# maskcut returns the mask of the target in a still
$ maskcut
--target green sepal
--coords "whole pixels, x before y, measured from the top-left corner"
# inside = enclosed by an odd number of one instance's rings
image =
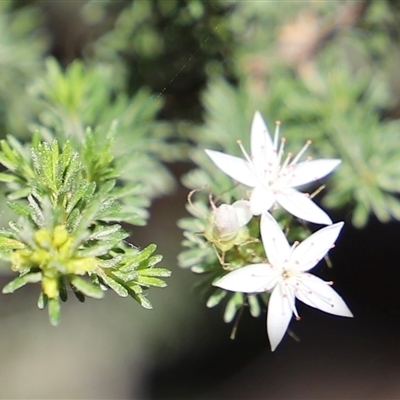
[[[68,216],[66,223],[66,227],[68,231],[74,231],[79,224],[82,218],[81,213],[79,209],[76,208],[71,211],[71,212]]]
[[[18,200],[22,198],[26,198],[31,192],[33,190],[29,187],[23,187],[23,188],[16,190],[8,194],[7,197],[10,201],[13,201]]]
[[[30,213],[30,217],[35,223],[38,227],[42,228],[44,225],[44,216],[42,211],[38,204],[34,198],[30,193],[27,197],[29,203]]]
[[[117,232],[121,229],[121,225],[117,224],[113,224],[115,225],[102,226],[100,225],[96,227],[89,237],[88,240],[102,240],[107,239],[107,236]],[[128,236],[129,236],[129,234],[125,232],[124,233],[126,236],[123,238],[121,240]]]
[[[133,298],[143,307],[147,309],[152,309],[153,307],[149,300],[148,300],[146,296],[140,293],[136,293],[130,290],[129,293],[129,295]]]
[[[0,140],[0,145],[2,153],[0,153],[0,162],[8,169],[12,171],[16,170],[18,166],[18,160],[14,152],[9,145],[6,140]]]
[[[106,274],[105,272],[100,269],[96,272],[97,274],[101,280],[101,282],[110,288],[121,297],[127,297],[128,295],[128,291],[122,284],[118,282],[114,279]]]
[[[211,263],[206,263],[208,264],[196,265],[192,266],[191,269],[192,272],[197,274],[201,274],[213,271],[215,270],[215,265]]]
[[[9,183],[17,183],[22,184],[25,182],[19,176],[8,173],[0,173],[0,182]]]
[[[152,255],[155,251],[157,247],[155,244],[151,244],[134,254],[129,254],[126,258],[126,264],[120,270],[126,272],[136,271],[140,272],[148,269],[162,260],[162,255]],[[163,273],[165,273],[166,269],[162,269]]]
[[[0,236],[3,236],[9,238],[15,238],[15,234],[9,230],[4,228],[0,228]]]
[[[75,289],[75,287],[70,284],[72,290],[75,296],[79,302],[84,303],[86,300],[86,298],[84,294],[80,291]]]
[[[105,222],[123,222],[138,226],[143,226],[146,224],[147,212],[143,213],[146,216],[139,216],[138,214],[130,212],[123,211],[121,210],[121,206],[117,206],[119,207],[118,211],[116,208],[114,212],[113,212],[98,218]]]
[[[123,257],[122,255],[117,255],[110,259],[104,260],[99,260],[99,268],[104,269],[108,269],[116,267],[122,261]]]
[[[39,309],[43,309],[47,306],[48,302],[48,298],[46,294],[45,293],[41,291],[39,295],[39,296],[38,300],[37,305]]]
[[[101,241],[92,246],[86,248],[76,253],[80,257],[95,257],[104,255],[108,253],[115,245],[116,244],[112,241]]]
[[[85,200],[88,198],[89,194],[92,195],[96,187],[96,185],[94,182],[90,182],[82,181],[82,183],[67,201],[67,202],[65,210],[67,214],[71,213],[71,212],[80,200],[84,199]]]
[[[28,217],[31,215],[32,211],[32,210],[28,205],[24,204],[17,203],[9,201],[8,200],[7,204],[10,209],[20,216],[24,217]]]
[[[202,267],[204,262],[205,257],[208,255],[208,250],[206,249],[193,248],[193,249],[183,251],[178,257],[178,262],[180,267],[184,268],[188,268],[189,266],[193,271],[193,268],[198,268],[196,269],[201,270]],[[212,252],[209,253],[212,254]]]
[[[72,275],[67,277],[72,286],[86,296],[91,297],[96,299],[100,299],[104,297],[104,293],[100,288],[93,285],[92,283],[85,280],[77,276]]]
[[[150,268],[143,270],[139,270],[138,272],[141,276],[145,276],[164,277],[170,277],[171,275],[171,271],[164,268]]]
[[[253,317],[257,317],[260,315],[261,311],[260,302],[259,304],[258,296],[256,295],[247,295],[247,297],[250,313]]]
[[[60,303],[58,298],[50,298],[52,299],[48,299],[48,313],[51,325],[55,326],[59,326],[58,325],[60,321]]]
[[[11,161],[5,154],[3,148],[3,153],[4,154],[0,153],[0,163],[9,170],[13,171],[16,169],[16,165],[15,161]],[[1,141],[1,143],[2,145],[4,141]]]
[[[124,186],[120,186],[116,187],[113,191],[113,195],[115,199],[118,199],[126,197],[135,195],[136,196],[140,196],[142,195],[141,191],[143,190],[142,186],[137,183],[134,183],[130,184],[125,184]],[[143,199],[143,205],[148,205],[148,201],[147,199]]]
[[[223,298],[225,298],[227,294],[227,291],[218,288],[210,295],[207,301],[206,305],[208,308],[212,308],[219,304]]]
[[[29,283],[37,283],[41,281],[42,279],[42,273],[40,272],[34,272],[32,273],[28,273],[20,276],[16,278],[4,286],[1,293],[6,294],[12,293],[16,290]]]
[[[166,282],[163,281],[163,280],[153,277],[137,275],[136,282],[141,285],[149,287],[151,286],[160,287],[160,288],[165,287],[167,286]]]
[[[237,292],[232,295],[232,296],[227,303],[224,314],[223,318],[226,323],[227,323],[231,322],[234,318],[237,312],[244,304],[244,294],[242,293]]]
[[[7,252],[11,252],[11,251],[25,248],[25,245],[19,241],[15,239],[8,237],[4,237],[2,233],[0,233],[0,249]]]
[[[73,226],[74,234],[78,235],[82,232],[87,230],[92,223],[96,220],[96,217],[99,213],[103,213],[107,208],[111,207],[113,200],[109,198],[102,201],[97,195],[92,198],[92,202],[88,205],[76,220],[77,224]]]
[[[58,281],[59,296],[61,300],[61,301],[66,302],[68,299],[68,294],[64,278],[62,277],[60,277]]]

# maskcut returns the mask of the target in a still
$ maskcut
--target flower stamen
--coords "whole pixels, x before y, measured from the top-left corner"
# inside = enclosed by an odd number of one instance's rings
[[[296,156],[292,161],[291,164],[296,164],[298,161],[302,156],[310,145],[311,145],[312,141],[310,140],[309,139],[306,143]]]
[[[273,147],[276,153],[278,147],[278,143],[279,137],[280,126],[281,122],[276,120],[275,125],[276,123],[274,135]]]
[[[291,158],[293,155],[293,153],[289,152],[286,158],[281,167],[281,171],[283,171],[289,163]]]
[[[237,140],[237,144],[238,144],[244,156],[249,163],[252,164],[252,162],[253,162],[251,157],[250,157],[242,144],[242,141],[241,140]]]
[[[291,247],[289,255],[289,259],[291,258],[292,254],[295,249],[300,243],[299,241],[294,241]]]
[[[284,153],[284,147],[286,140],[286,138],[281,138],[281,143],[279,147],[278,154],[278,160],[277,165],[279,165],[281,164],[281,160]]]

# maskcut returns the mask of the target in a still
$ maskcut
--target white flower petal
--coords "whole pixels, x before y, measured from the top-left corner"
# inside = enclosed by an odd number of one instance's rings
[[[252,214],[250,210],[250,202],[247,200],[239,200],[235,202],[232,205],[236,211],[239,223],[239,226],[243,226],[247,224],[251,219],[252,218]]]
[[[275,202],[275,198],[271,190],[266,190],[263,186],[259,185],[254,188],[251,194],[250,201],[250,210],[253,215],[259,215],[268,211],[272,207]]]
[[[330,173],[334,169],[341,163],[341,159],[321,159],[319,160],[315,160],[303,162],[298,164],[293,168],[292,173],[293,176],[290,181],[289,186],[291,187],[295,187],[315,181],[320,179]]]
[[[258,172],[262,174],[265,169],[267,165],[275,164],[277,162],[277,158],[276,149],[273,148],[273,144],[269,133],[265,123],[259,111],[256,111],[253,118],[251,128],[251,147],[252,159],[255,166]]]
[[[301,219],[318,224],[330,225],[332,221],[328,215],[310,199],[308,195],[299,192],[293,189],[288,188],[283,192],[277,193],[275,196],[277,202],[287,211],[291,214]]]
[[[287,261],[290,255],[291,249],[289,244],[282,230],[277,222],[270,213],[267,212],[262,214],[261,218],[260,227],[261,235],[263,243],[264,249],[268,258],[268,260],[275,268]]]
[[[326,282],[311,274],[303,274],[303,276],[299,282],[298,289],[295,294],[299,300],[308,305],[330,314],[347,317],[353,317],[353,315],[339,294],[331,288],[328,282]]]
[[[252,264],[235,270],[229,273],[212,284],[223,289],[237,292],[250,293],[257,293],[264,292],[271,289],[276,283],[277,275],[269,264]]]
[[[285,286],[278,284],[273,290],[269,299],[267,319],[267,331],[272,351],[274,351],[283,338],[292,317],[292,312],[294,305],[295,298],[293,293],[289,286]]]
[[[228,155],[224,153],[216,151],[210,150],[204,150],[207,154],[212,160],[216,165],[219,168],[226,174],[235,180],[244,185],[251,187],[255,187],[258,183],[257,178],[253,172],[251,167],[247,161],[241,158],[234,156]]]
[[[301,271],[307,271],[315,266],[327,253],[333,246],[344,224],[343,222],[340,222],[321,229],[317,231],[303,241],[294,249],[290,258],[294,263],[295,267],[293,269]]]

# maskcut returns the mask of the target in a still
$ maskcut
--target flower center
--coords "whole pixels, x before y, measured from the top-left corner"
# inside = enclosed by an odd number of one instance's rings
[[[276,121],[275,131],[272,146],[275,157],[263,160],[254,160],[254,153],[251,158],[243,146],[241,140],[236,140],[244,156],[253,172],[259,180],[261,185],[267,190],[271,189],[275,194],[290,186],[290,182],[293,177],[293,172],[295,169],[297,163],[303,155],[311,143],[311,140],[308,140],[298,153],[293,158],[293,153],[289,152],[284,159],[284,151],[286,140],[283,136],[279,141],[280,121]],[[264,152],[260,153],[265,156]]]
[[[281,271],[281,276],[282,280],[286,281],[288,280],[292,280],[292,282],[297,281],[297,276],[298,278],[299,272],[294,268],[296,267],[293,262],[294,261],[286,261],[281,267],[282,273]],[[293,243],[291,251],[292,251],[296,248],[299,243],[297,241]]]
[[[285,279],[289,279],[292,275],[290,271],[288,270],[283,270],[282,274],[282,278]]]

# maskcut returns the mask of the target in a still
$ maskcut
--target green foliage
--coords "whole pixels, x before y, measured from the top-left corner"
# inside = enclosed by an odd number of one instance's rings
[[[251,295],[229,292],[212,286],[212,284],[228,272],[246,265],[263,261],[266,256],[259,238],[259,219],[253,219],[248,226],[249,236],[247,240],[230,246],[226,250],[208,239],[206,233],[207,227],[212,221],[212,211],[206,206],[205,201],[207,197],[205,192],[196,192],[196,202],[190,202],[187,208],[192,217],[183,218],[178,223],[179,227],[184,230],[184,240],[182,244],[185,249],[179,254],[178,261],[181,268],[190,268],[192,272],[203,276],[194,287],[201,297],[205,300],[207,307],[211,308],[223,303],[225,308],[224,317],[224,322],[232,322],[239,311],[245,307],[249,308],[251,315],[256,317],[260,315],[261,311],[260,303],[266,306],[269,297],[264,294]],[[213,179],[209,176],[210,185]]]
[[[345,69],[329,73],[327,93],[315,94],[289,77],[283,84],[271,85],[269,101],[273,109],[286,92],[285,104],[279,106],[282,119],[282,130],[285,137],[290,138],[290,148],[295,154],[309,138],[314,143],[309,151],[321,156],[339,158],[343,160],[342,164],[329,182],[329,192],[324,198],[325,204],[332,208],[353,208],[353,223],[360,227],[365,225],[371,212],[384,223],[391,218],[400,219],[400,204],[396,196],[400,191],[400,177],[397,165],[398,152],[397,145],[400,141],[400,125],[398,121],[380,121],[377,109],[382,104],[381,88],[377,82],[367,76],[360,75],[355,80]],[[198,150],[193,150],[192,159],[202,167],[202,171],[192,171],[182,180],[189,189],[199,188],[198,182],[212,190],[217,187],[227,191],[230,185],[228,178],[217,172],[213,181],[207,181],[204,171],[214,167],[203,153],[205,147],[219,149],[232,154],[239,154],[239,149],[235,141],[227,138],[241,139],[247,145],[249,139],[243,137],[250,125],[252,102],[243,90],[237,90],[224,81],[219,80],[212,82],[204,96],[204,101],[207,111],[205,125],[193,131],[192,139],[202,143]],[[357,101],[361,96],[363,100],[359,105]],[[260,104],[263,110],[270,108]],[[288,90],[295,85],[296,91]],[[241,106],[242,112],[237,111]]]
[[[9,206],[19,218],[16,222],[10,222],[10,229],[0,232],[0,254],[2,258],[11,262],[11,268],[19,275],[3,288],[3,293],[11,293],[28,283],[41,283],[41,291],[38,304],[41,309],[48,305],[50,322],[57,326],[60,315],[60,302],[68,299],[68,286],[80,301],[84,301],[86,296],[98,299],[102,298],[104,289],[111,288],[121,296],[130,296],[146,308],[152,308],[144,293],[150,286],[165,287],[163,279],[171,274],[167,269],[153,267],[161,261],[161,257],[153,254],[157,246],[151,245],[142,250],[130,246],[125,240],[130,235],[117,222],[144,223],[141,200],[135,201],[135,189],[118,185],[118,170],[114,167],[109,145],[112,140],[111,136],[102,144],[95,143],[91,132],[87,132],[83,145],[82,156],[73,149],[71,142],[66,141],[61,149],[58,141],[42,142],[35,138],[30,151],[13,138],[1,142],[0,162],[9,169],[0,178],[10,189]]]
[[[235,41],[228,28],[222,23],[232,8],[231,4],[214,0],[206,2],[197,0],[169,1],[155,0],[153,1],[131,1],[118,15],[114,28],[90,45],[87,52],[93,60],[102,62],[113,70],[119,85],[129,85],[129,90],[135,92],[143,84],[152,88],[155,93],[166,94],[169,101],[176,102],[176,107],[165,107],[163,114],[169,118],[199,118],[199,110],[197,99],[193,105],[193,92],[197,92],[199,86],[203,86],[208,72],[232,76],[233,62],[230,56]],[[104,8],[110,4],[102,2]],[[188,101],[192,104],[189,108]]]
[[[32,115],[33,100],[26,94],[26,86],[34,76],[42,72],[41,60],[47,46],[47,39],[39,29],[40,11],[30,7],[18,10],[11,10],[12,1],[0,1],[0,53],[1,57],[0,102],[0,134],[2,138],[7,133],[12,132],[19,135],[26,135],[26,123]]]
[[[400,49],[385,33],[391,29],[400,34],[396,21],[400,20],[398,12],[390,13],[390,4],[385,2],[345,5],[326,3],[310,7],[299,4],[287,6],[289,11],[284,19],[275,14],[278,9],[272,4],[253,3],[240,3],[225,21],[235,33],[240,44],[236,57],[238,84],[231,84],[221,77],[210,79],[202,98],[205,111],[203,124],[189,131],[190,139],[197,144],[190,156],[202,170],[189,173],[182,181],[191,189],[199,188],[198,181],[213,191],[218,187],[223,194],[229,188],[227,178],[216,172],[214,180],[208,181],[203,172],[213,167],[203,152],[204,148],[220,149],[231,154],[239,154],[237,139],[248,145],[248,131],[254,110],[260,110],[266,118],[271,131],[273,119],[282,121],[281,131],[290,141],[290,151],[297,152],[309,138],[313,143],[309,152],[310,156],[337,157],[343,161],[329,182],[328,190],[324,191],[322,201],[326,206],[351,213],[353,225],[363,228],[372,214],[383,222],[400,218],[400,203],[398,199],[400,177],[396,163],[400,138],[400,121],[390,116],[400,97],[393,79],[393,65],[400,60]],[[358,24],[357,18],[365,17],[358,29],[347,29],[337,21],[348,14],[352,24]],[[297,33],[303,35],[303,54],[293,46]],[[324,35],[327,31],[333,34],[328,40]],[[247,29],[251,20],[251,30]]]
[[[189,156],[197,166],[181,179],[187,188],[196,192],[196,201],[187,208],[192,216],[179,221],[179,225],[184,231],[183,250],[178,257],[180,266],[202,275],[196,286],[209,308],[223,303],[225,322],[238,320],[244,307],[248,306],[253,317],[260,315],[260,305],[268,303],[268,294],[247,296],[213,288],[212,283],[231,270],[250,264],[265,262],[257,225],[253,220],[249,224],[250,240],[232,248],[218,247],[207,233],[207,226],[213,221],[208,195],[217,204],[228,203],[247,197],[246,191],[217,169],[203,149],[220,150],[228,154],[241,155],[238,140],[248,149],[251,119],[256,109],[260,110],[272,132],[274,120],[281,120],[281,135],[289,140],[284,152],[298,153],[308,139],[313,141],[307,155],[342,159],[342,163],[327,181],[326,189],[317,195],[317,200],[331,208],[351,216],[352,223],[359,228],[365,226],[371,214],[383,222],[393,219],[400,220],[400,177],[397,165],[400,139],[400,124],[398,118],[400,92],[395,82],[394,65],[399,66],[400,50],[394,39],[400,35],[398,9],[392,7],[391,3],[382,1],[351,4],[324,2],[311,5],[300,3],[286,3],[278,8],[275,3],[245,2],[238,3],[222,22],[223,28],[234,34],[237,45],[233,50],[236,81],[232,82],[221,76],[211,76],[201,98],[204,111],[202,124],[188,129],[188,136],[194,144]],[[297,239],[309,236],[308,228],[278,213],[277,217],[289,237]],[[312,189],[318,189],[318,183]]]
[[[351,217],[354,226],[364,227],[371,215],[383,222],[400,218],[398,157],[400,88],[398,84],[400,20],[397,2],[284,2],[278,6],[273,2],[200,1],[155,1],[102,2],[90,1],[81,7],[87,41],[76,52],[82,57],[63,67],[55,58],[44,58],[46,43],[40,35],[42,8],[39,2],[28,8],[23,3],[14,11],[11,0],[0,4],[0,48],[2,71],[0,82],[0,130],[11,135],[0,143],[1,180],[6,188],[9,208],[20,218],[0,233],[0,256],[11,261],[19,276],[4,289],[11,292],[29,282],[42,284],[39,307],[48,306],[51,323],[58,323],[60,304],[71,289],[80,301],[86,296],[98,298],[107,286],[122,296],[132,296],[145,307],[149,306],[143,293],[149,286],[162,286],[168,272],[154,266],[159,262],[152,245],[142,250],[129,246],[125,241],[129,234],[120,226],[127,223],[143,226],[148,216],[147,208],[152,197],[171,192],[175,181],[162,162],[189,159],[197,166],[182,179],[189,190],[197,190],[190,217],[178,222],[184,231],[184,250],[179,257],[179,265],[203,275],[198,287],[209,307],[225,303],[225,321],[232,320],[247,304],[253,316],[260,315],[261,305],[268,302],[267,296],[246,296],[227,293],[210,285],[228,271],[264,258],[256,222],[250,222],[246,232],[233,245],[220,242],[209,233],[213,217],[208,194],[217,205],[246,197],[246,190],[216,169],[204,152],[204,147],[239,155],[238,138],[248,149],[251,117],[258,108],[266,118],[271,131],[275,120],[280,120],[282,134],[288,138],[288,150],[296,153],[309,138],[314,142],[308,153],[312,156],[339,157],[343,162],[316,200]],[[278,214],[283,226],[292,228],[288,234],[299,239],[307,234],[305,229]],[[32,142],[24,146],[14,136],[24,137],[33,132]],[[70,245],[61,252],[60,233]],[[97,32],[91,27],[103,23]],[[59,59],[72,59],[62,53]]]
[[[85,66],[81,61],[75,61],[63,71],[60,66],[54,59],[50,58],[47,62],[47,74],[34,82],[30,88],[31,94],[38,99],[42,109],[38,116],[38,123],[33,126],[47,142],[57,137],[61,142],[69,139],[77,149],[85,140],[87,154],[83,154],[84,163],[96,154],[88,148],[96,143],[96,147],[103,142],[103,147],[109,149],[108,157],[114,157],[120,166],[119,177],[128,184],[141,182],[143,197],[153,197],[160,194],[170,192],[174,186],[173,178],[162,164],[159,158],[172,159],[180,157],[181,149],[177,146],[169,146],[166,142],[166,136],[169,132],[165,125],[154,121],[156,115],[162,105],[161,99],[150,94],[148,90],[142,88],[131,98],[117,88],[114,79],[114,72],[105,68]],[[86,139],[88,126],[92,131],[91,143]],[[104,141],[105,132],[112,131],[112,140],[109,135]],[[93,160],[93,166],[92,173],[98,168]]]

